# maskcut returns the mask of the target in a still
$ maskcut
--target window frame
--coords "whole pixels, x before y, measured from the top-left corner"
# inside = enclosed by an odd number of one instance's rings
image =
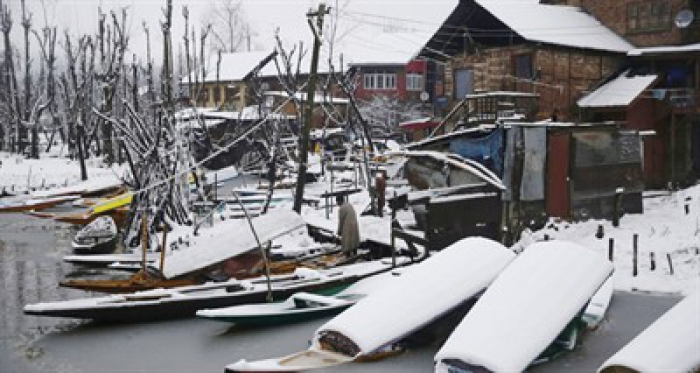
[[[653,1],[641,1],[627,4],[627,32],[630,34],[635,34],[670,31],[672,28],[671,5],[664,1],[655,0]]]
[[[370,71],[366,71],[363,75],[363,88],[366,90],[397,90],[397,76],[396,72],[392,72],[383,70],[372,70]]]
[[[423,79],[423,74],[417,73],[406,73],[406,90],[416,92],[424,90]]]

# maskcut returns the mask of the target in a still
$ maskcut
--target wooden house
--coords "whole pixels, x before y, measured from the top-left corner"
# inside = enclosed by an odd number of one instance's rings
[[[468,95],[480,92],[497,91],[516,91],[536,94],[540,96],[536,120],[554,117],[559,120],[570,120],[577,117],[575,103],[582,95],[607,77],[616,72],[623,62],[627,52],[635,47],[579,8],[526,2],[511,2],[480,0],[462,0],[424,48],[421,55],[429,59],[443,60],[445,64],[444,72],[445,100],[454,105]]]

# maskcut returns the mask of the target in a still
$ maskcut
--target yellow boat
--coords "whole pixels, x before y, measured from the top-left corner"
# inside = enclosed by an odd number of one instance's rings
[[[129,205],[133,199],[133,192],[126,192],[119,195],[108,199],[93,206],[92,210],[93,214],[97,215],[105,213],[121,207]]]

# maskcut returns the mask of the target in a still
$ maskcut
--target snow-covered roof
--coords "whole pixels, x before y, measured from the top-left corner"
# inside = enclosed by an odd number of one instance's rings
[[[253,51],[248,52],[222,53],[217,80],[217,66],[218,56],[214,55],[210,58],[206,68],[206,72],[203,83],[213,83],[218,81],[223,82],[233,82],[242,81],[254,68],[271,55],[272,51]],[[201,72],[195,72],[193,75],[193,81],[195,80],[194,75],[197,74],[197,80],[202,83]],[[189,79],[185,76],[182,80],[185,83],[189,83]]]
[[[465,98],[470,99],[478,98],[497,97],[518,97],[533,98],[537,98],[541,95],[534,93],[523,92],[509,91],[490,91],[488,92],[483,92],[471,94],[466,95]]]
[[[580,99],[577,103],[579,107],[624,107],[629,105],[659,77],[656,75],[640,75],[632,76],[629,70],[623,73],[619,76],[596,89]]]
[[[655,47],[639,48],[633,49],[628,52],[628,56],[636,56],[653,55],[664,54],[681,53],[685,53],[700,52],[700,43],[693,44],[678,46],[663,46]]]
[[[342,53],[349,65],[404,65],[414,58],[421,48],[429,39],[431,35],[426,32],[385,32],[376,34],[371,36],[371,42],[362,42],[363,39],[350,35],[340,44]]]
[[[342,104],[348,104],[349,100],[345,98],[334,97],[330,97],[324,94],[316,93],[314,97],[314,102],[318,104],[319,103]],[[262,94],[268,96],[288,98],[289,96],[287,92],[279,91],[267,91]],[[295,94],[295,98],[301,101],[306,101],[307,96],[306,92],[298,92]]]
[[[481,6],[525,39],[530,41],[579,48],[625,53],[635,48],[629,43],[597,20],[577,7],[554,5],[535,4],[528,2],[519,2],[496,0],[474,0]]]

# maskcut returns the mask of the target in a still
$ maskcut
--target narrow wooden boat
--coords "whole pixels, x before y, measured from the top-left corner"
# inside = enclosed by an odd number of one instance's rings
[[[696,291],[680,302],[662,316],[604,363],[598,371],[602,373],[620,373],[639,372],[643,373],[662,372],[700,372],[700,291]]]
[[[172,288],[199,284],[202,282],[192,278],[174,279],[169,280],[160,278],[154,275],[149,275],[141,271],[126,279],[78,279],[62,281],[58,285],[65,287],[88,291],[116,294],[129,293],[159,288]]]
[[[25,196],[3,198],[0,202],[0,213],[23,212],[34,210],[40,210],[52,207],[64,203],[74,201],[81,197],[77,195],[68,195],[66,196],[59,196],[40,198]]]
[[[115,221],[109,216],[100,216],[77,232],[72,241],[71,245],[74,253],[79,254],[103,254],[112,253],[116,247],[118,235],[118,231]]]
[[[378,260],[347,265],[342,267],[326,270],[297,269],[293,274],[287,275],[272,276],[269,284],[265,276],[249,280],[229,280],[224,282],[164,289],[157,289],[127,294],[87,298],[55,302],[31,304],[24,307],[24,313],[28,315],[88,319],[106,322],[140,322],[188,317],[194,316],[198,309],[227,307],[235,305],[266,302],[271,294],[272,299],[285,299],[295,293],[302,291],[329,295],[334,294],[361,279],[391,269],[391,260]]]
[[[536,360],[544,361],[564,349],[574,348],[582,324],[580,318],[591,298],[611,275],[614,266],[601,255],[577,244],[560,241],[549,241],[532,244],[510,264],[489,288],[457,327],[435,356],[436,372],[482,371],[487,372],[522,372]],[[558,339],[555,348],[547,349]]]
[[[256,304],[236,306],[218,309],[207,309],[198,311],[196,315],[202,318],[218,321],[234,323],[238,325],[259,326],[265,326],[298,322],[337,314],[356,303],[363,296],[358,294],[340,294],[332,296],[325,296],[303,292],[293,295],[283,302],[263,304]]]
[[[311,346],[308,350],[282,357],[251,362],[242,360],[227,367],[226,372],[277,371],[295,371],[327,367],[352,361],[365,361],[385,357],[401,350],[402,343],[420,331],[434,331],[434,326],[456,314],[463,315],[498,275],[515,257],[514,253],[499,243],[482,238],[467,238],[457,242],[404,272],[393,281],[378,289],[319,328],[314,334]]]
[[[142,253],[134,252],[129,252],[127,253],[101,254],[87,255],[67,255],[63,257],[63,262],[79,265],[94,267],[106,267],[114,263],[133,264],[142,263]],[[146,256],[147,265],[155,262],[160,255],[159,253],[152,252],[148,252]]]

